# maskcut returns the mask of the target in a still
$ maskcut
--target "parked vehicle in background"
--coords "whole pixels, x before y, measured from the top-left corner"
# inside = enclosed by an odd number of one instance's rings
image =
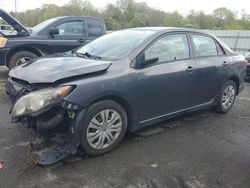
[[[23,63],[29,60],[42,56],[69,51],[80,46],[84,45],[102,35],[106,34],[106,29],[105,24],[102,18],[93,17],[77,16],[70,16],[58,17],[50,19],[39,24],[31,29],[25,28],[21,23],[16,20],[11,16],[4,11],[0,9],[0,18],[10,25],[11,25],[13,29],[12,32],[5,33],[0,31],[0,66],[5,65],[10,68],[12,68],[19,64]]]
[[[246,80],[249,81],[250,81],[250,50],[249,48],[249,53],[246,54],[245,57],[247,61],[247,69]]]
[[[25,63],[10,71],[8,81],[6,85],[6,91],[13,103],[13,107],[11,111],[13,121],[26,123],[40,135],[58,135],[57,133],[69,135],[69,140],[55,149],[48,149],[40,155],[39,164],[51,164],[72,153],[76,152],[79,146],[87,154],[93,156],[101,155],[114,149],[121,141],[127,131],[133,131],[182,114],[209,107],[214,107],[219,113],[227,113],[232,107],[236,97],[243,88],[246,71],[245,56],[233,52],[227,46],[211,35],[190,29],[166,28],[136,28],[113,32],[97,39],[80,48],[73,53],[66,53],[51,57],[43,58]]]

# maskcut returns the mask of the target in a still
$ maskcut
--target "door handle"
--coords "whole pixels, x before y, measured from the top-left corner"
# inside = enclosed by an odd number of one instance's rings
[[[84,39],[78,39],[78,42],[83,43],[85,42],[88,43],[92,41],[87,39],[86,40]]]
[[[191,66],[187,66],[189,67],[185,70],[188,72],[193,72],[195,69],[195,67]]]
[[[78,42],[82,43],[86,41],[83,39],[78,39]]]
[[[226,61],[224,61],[223,64],[223,66],[228,66],[230,64]]]

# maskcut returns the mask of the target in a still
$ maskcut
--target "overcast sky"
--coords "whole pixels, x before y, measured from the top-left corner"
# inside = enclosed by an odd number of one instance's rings
[[[212,11],[213,10],[219,7],[226,7],[232,9],[230,10],[240,11],[244,8],[249,15],[250,13],[250,7],[248,1],[249,0],[206,0],[208,1],[201,0],[170,0],[135,0],[135,1],[139,2],[146,1],[149,6],[162,10],[169,12],[171,12],[177,10],[181,13],[184,14],[188,13],[191,9],[198,10],[202,10],[207,13],[211,13]],[[39,7],[44,4],[53,3],[58,5],[62,5],[70,1],[68,0],[16,0],[17,4],[17,12],[22,11]],[[14,11],[15,7],[14,4],[15,0],[0,0],[0,8],[4,9],[7,11]],[[96,7],[101,9],[102,8],[108,3],[114,3],[117,1],[115,0],[90,0],[91,3]]]

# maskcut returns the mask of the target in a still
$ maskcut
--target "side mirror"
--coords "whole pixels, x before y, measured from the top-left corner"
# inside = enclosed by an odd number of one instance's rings
[[[52,36],[57,35],[55,34],[59,34],[59,29],[54,27],[53,27],[49,30],[49,34]]]
[[[141,53],[136,57],[136,60],[133,66],[138,68],[142,68],[147,65],[155,63],[159,61],[159,59],[156,54],[154,54],[151,52],[146,51]]]
[[[147,65],[155,63],[159,61],[159,59],[156,54],[155,54],[151,52],[147,52],[147,50],[144,54],[145,59],[144,60],[144,65]]]

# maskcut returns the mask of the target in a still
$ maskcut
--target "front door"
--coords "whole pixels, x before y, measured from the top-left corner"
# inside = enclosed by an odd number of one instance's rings
[[[87,32],[86,25],[85,21],[81,20],[78,21],[76,20],[73,21],[68,21],[57,26],[55,27],[59,29],[59,34],[56,35],[55,34],[53,39],[51,39],[51,45],[54,52],[55,53],[57,53],[69,51],[75,48],[83,45],[87,43]]]
[[[159,58],[159,60],[155,63],[147,65],[138,71],[139,91],[139,108],[140,114],[139,114],[141,123],[147,122],[187,108],[192,107],[195,102],[195,93],[197,72],[196,71],[196,64],[191,55],[187,35],[186,33],[174,33],[172,34],[168,34],[159,38],[148,48],[143,53],[150,54],[150,56]]]

